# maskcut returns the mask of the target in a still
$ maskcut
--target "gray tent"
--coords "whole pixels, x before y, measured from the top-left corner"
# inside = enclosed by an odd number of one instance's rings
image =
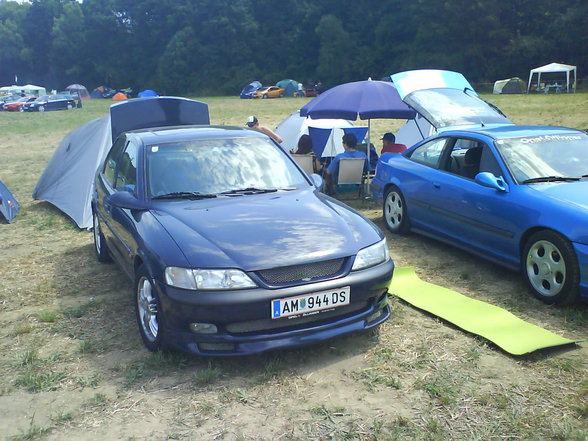
[[[493,94],[521,94],[526,92],[527,86],[525,82],[521,79],[517,77],[507,79],[503,80],[499,80],[494,83]]]
[[[48,201],[72,218],[80,228],[92,228],[91,200],[94,188],[94,177],[99,166],[103,161],[115,139],[123,132],[142,128],[210,123],[207,104],[189,99],[172,97],[149,97],[122,102],[111,106],[110,114],[81,125],[67,134],[58,146],[37,183],[32,195],[34,199]]]

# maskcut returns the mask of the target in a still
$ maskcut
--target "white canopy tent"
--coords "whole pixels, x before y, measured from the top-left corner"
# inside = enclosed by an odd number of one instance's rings
[[[13,94],[19,94],[23,92],[28,95],[41,96],[46,94],[46,88],[30,84],[19,86],[15,85],[11,86],[7,86],[0,88],[0,92],[4,94],[6,93]]]
[[[575,92],[576,81],[577,77],[577,70],[576,66],[569,65],[557,63],[552,63],[533,69],[530,72],[527,90],[527,94],[529,92],[531,87],[533,77],[536,73],[537,75],[536,85],[541,85],[541,74],[560,73],[565,73],[566,79],[565,89],[567,93]],[[573,81],[571,78],[571,74],[573,74]]]

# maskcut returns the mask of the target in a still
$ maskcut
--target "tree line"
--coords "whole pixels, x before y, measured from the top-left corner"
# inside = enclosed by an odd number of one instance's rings
[[[527,79],[529,69],[553,62],[577,65],[581,75],[588,67],[588,2],[584,0],[411,0],[121,0],[33,0],[27,4],[0,0],[0,85],[32,83],[61,90],[70,83],[81,83],[91,89],[101,84],[114,88],[153,89],[162,94],[205,96],[237,94],[244,85],[254,80],[270,85],[288,77],[307,84],[322,83],[324,87],[369,78],[379,79],[398,71],[426,68],[446,69],[461,72],[472,82],[489,82],[515,76]]]

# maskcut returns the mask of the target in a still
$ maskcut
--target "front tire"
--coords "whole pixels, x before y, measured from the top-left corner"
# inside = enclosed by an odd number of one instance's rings
[[[389,231],[396,234],[406,234],[410,229],[410,222],[404,198],[401,191],[397,186],[393,185],[386,191],[383,204],[383,219]]]
[[[38,110],[39,112],[43,112],[45,111],[45,107],[43,106],[39,106]]]
[[[528,284],[531,288],[535,297],[548,304],[568,304],[574,302],[579,296],[579,267],[576,255],[572,245],[569,240],[562,235],[553,231],[545,230],[534,233],[527,241],[523,251],[523,271]]]
[[[147,268],[143,265],[139,267],[136,275],[135,292],[135,306],[136,316],[141,337],[146,348],[152,352],[156,352],[164,348],[163,328],[161,327],[163,314],[154,283],[148,273]]]
[[[268,98],[267,94],[263,94],[265,95],[262,95],[262,99],[267,99]]]
[[[111,257],[108,251],[108,249],[102,232],[98,214],[94,212],[93,215],[93,232],[96,256],[98,261],[102,263],[106,263],[111,261]]]
[[[68,102],[67,106],[67,110],[72,110],[73,108],[72,104],[69,104]]]

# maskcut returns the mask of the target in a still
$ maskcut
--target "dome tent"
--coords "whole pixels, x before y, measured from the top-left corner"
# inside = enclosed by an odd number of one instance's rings
[[[526,83],[521,79],[517,77],[507,79],[503,80],[497,80],[494,84],[493,90],[493,94],[516,94],[525,93],[526,89]]]
[[[67,85],[66,90],[70,92],[71,94],[76,95],[81,99],[89,99],[91,98],[89,93],[86,87],[82,85],[78,84],[72,84],[68,86]]]
[[[148,89],[140,92],[139,92],[137,96],[140,98],[143,97],[150,97],[159,96],[155,91]]]
[[[294,80],[290,79],[285,79],[276,83],[276,86],[280,87],[284,89],[285,89],[285,95],[290,97],[295,96],[296,93],[297,95],[298,89],[298,82]]]

